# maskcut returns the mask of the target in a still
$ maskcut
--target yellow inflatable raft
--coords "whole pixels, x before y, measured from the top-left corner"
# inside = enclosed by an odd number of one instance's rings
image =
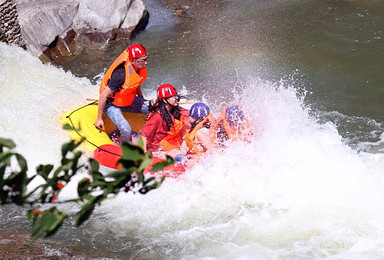
[[[95,127],[94,123],[97,118],[98,109],[98,105],[97,101],[84,105],[64,114],[61,120],[63,124],[68,124],[76,128],[81,128],[81,130],[77,132],[75,131],[70,131],[70,135],[73,140],[79,140],[84,136],[87,140],[83,146],[87,151],[91,152],[100,147],[107,144],[112,145],[114,144],[109,136],[118,129],[106,115],[103,115],[103,120],[105,124],[104,128],[101,132]],[[141,113],[134,113],[124,112],[124,116],[129,122],[131,126],[133,131],[138,132],[141,130],[145,123],[146,115]]]

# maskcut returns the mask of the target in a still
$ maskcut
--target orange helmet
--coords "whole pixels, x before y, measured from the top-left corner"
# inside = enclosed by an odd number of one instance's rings
[[[177,95],[177,92],[175,88],[170,84],[163,84],[159,86],[157,90],[157,96],[159,99],[168,98]]]
[[[147,55],[147,51],[146,50],[142,45],[137,43],[138,44],[133,44],[128,47],[128,51],[129,59],[136,59],[141,57]]]

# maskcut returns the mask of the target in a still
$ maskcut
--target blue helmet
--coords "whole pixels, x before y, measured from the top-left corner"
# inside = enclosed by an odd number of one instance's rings
[[[210,110],[208,106],[206,104],[202,103],[196,103],[194,104],[193,104],[190,110],[189,114],[191,117],[198,118],[203,118],[209,115],[210,114]]]
[[[231,105],[226,109],[225,116],[226,120],[231,123],[242,121],[245,119],[244,113],[240,105]]]

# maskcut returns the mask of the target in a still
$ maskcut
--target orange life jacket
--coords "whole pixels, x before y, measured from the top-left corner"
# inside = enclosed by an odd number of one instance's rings
[[[130,62],[128,56],[128,51],[126,50],[120,54],[112,64],[106,72],[103,78],[99,90],[100,95],[108,85],[108,83],[112,76],[113,71],[120,65],[124,62],[125,74],[125,80],[123,84],[122,89],[118,92],[112,93],[114,94],[109,97],[113,99],[112,104],[119,107],[122,107],[131,105],[136,95],[136,88],[140,87],[141,83],[145,81],[147,76],[147,68],[141,69],[137,73]]]
[[[188,153],[200,155],[207,150],[206,149],[202,144],[196,142],[195,138],[197,131],[201,129],[203,127],[204,123],[210,120],[211,123],[213,123],[213,118],[212,114],[209,114],[206,118],[197,124],[194,129],[186,134],[185,133],[184,139],[189,149]]]
[[[250,129],[250,125],[248,120],[244,118],[244,123],[242,124],[241,129],[235,129],[231,128],[228,121],[226,120],[225,115],[226,111],[228,107],[225,107],[218,118],[215,122],[214,126],[212,127],[211,128],[210,134],[212,142],[218,145],[219,141],[218,138],[218,134],[220,123],[223,127],[225,132],[228,137],[229,140],[233,141],[246,139],[246,137]]]
[[[168,151],[180,147],[182,143],[182,133],[185,128],[185,124],[184,122],[185,120],[183,115],[180,116],[180,120],[176,119],[171,115],[173,121],[173,125],[171,126],[169,131],[168,131],[166,136],[158,143],[160,144],[154,144],[161,147],[161,151]],[[154,110],[153,112],[149,113],[147,117],[148,118],[149,118],[155,113],[156,113]],[[157,113],[161,113],[158,110]]]
[[[163,151],[168,151],[180,147],[182,143],[182,133],[185,128],[184,120],[182,116],[181,116],[180,120],[174,119],[172,116],[173,122],[173,124],[165,137],[159,143],[162,148],[160,149]]]

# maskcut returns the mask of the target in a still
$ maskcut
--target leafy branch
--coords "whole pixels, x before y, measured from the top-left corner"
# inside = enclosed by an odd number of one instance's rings
[[[79,181],[77,186],[78,198],[60,201],[60,203],[76,202],[81,205],[81,209],[74,213],[75,217],[74,227],[78,227],[91,216],[96,206],[101,204],[105,200],[115,196],[120,192],[137,192],[144,195],[151,190],[158,188],[164,180],[164,175],[159,180],[152,176],[148,178],[143,174],[152,161],[151,152],[144,153],[142,141],[138,146],[127,143],[122,144],[122,156],[116,163],[122,167],[105,175],[99,171],[99,163],[90,157],[87,165],[79,163],[83,153],[77,149],[85,139],[77,141],[72,140],[62,145],[61,150],[61,165],[55,169],[52,164],[40,165],[36,168],[36,175],[28,177],[28,167],[27,162],[23,156],[13,151],[17,145],[10,139],[0,138],[0,201],[1,205],[10,204],[15,204],[20,206],[29,205],[28,218],[32,223],[32,229],[31,234],[33,238],[53,236],[69,216],[53,205],[58,203],[58,197],[64,186],[68,184],[81,168],[89,172],[89,178],[84,178]],[[169,156],[166,161],[155,164],[150,171],[159,171],[175,162]],[[29,192],[27,187],[38,175],[43,179],[44,183],[39,185]],[[49,204],[53,206],[44,210],[38,210],[45,204]],[[65,124],[64,129],[69,130],[79,130]]]

